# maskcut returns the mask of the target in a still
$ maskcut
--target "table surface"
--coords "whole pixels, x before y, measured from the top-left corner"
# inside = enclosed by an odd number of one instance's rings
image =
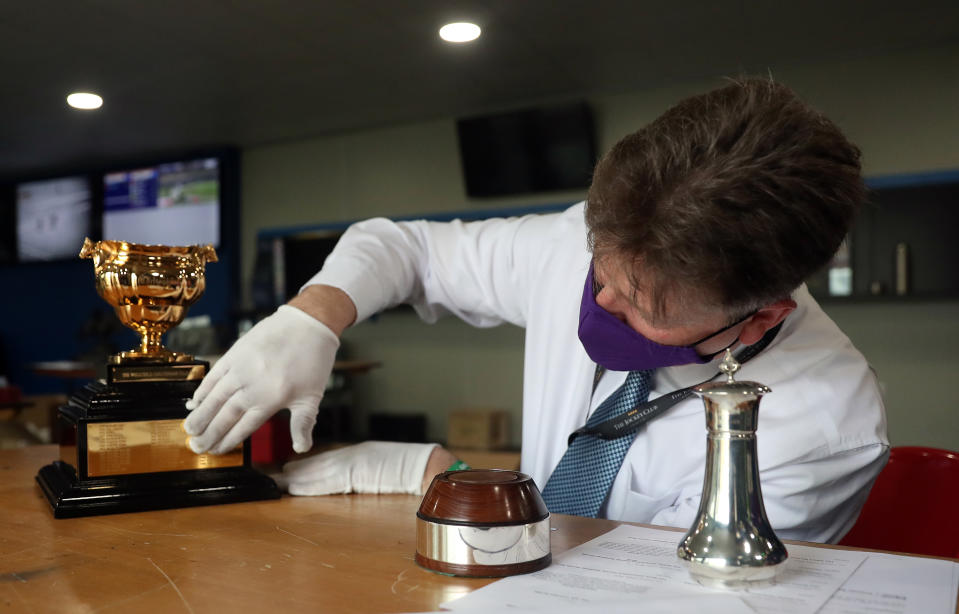
[[[30,364],[32,370],[39,375],[69,379],[92,379],[96,377],[96,370],[94,365],[90,363],[73,361],[44,361]]]
[[[440,604],[487,584],[493,580],[448,577],[424,570],[415,564],[415,513],[421,497],[408,495],[345,495],[321,497],[284,497],[278,500],[73,519],[55,519],[34,480],[37,470],[57,457],[57,447],[47,445],[0,452],[0,610],[31,612],[232,612],[419,612],[435,610]],[[554,556],[614,528],[619,522],[554,514],[551,546]]]
[[[36,374],[71,379],[93,379],[97,376],[95,365],[91,363],[74,361],[46,361],[31,363],[31,368]],[[334,363],[333,370],[339,372],[344,372],[357,374],[366,372],[374,368],[379,367],[381,363],[377,361],[349,361],[341,360]]]

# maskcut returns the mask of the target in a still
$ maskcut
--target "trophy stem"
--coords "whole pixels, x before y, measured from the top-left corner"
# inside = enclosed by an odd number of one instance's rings
[[[133,327],[140,337],[139,345],[135,348],[128,351],[121,352],[111,358],[111,363],[116,364],[131,362],[152,362],[161,363],[184,362],[193,360],[193,356],[169,350],[161,344],[161,338],[168,327],[146,326],[141,325]]]
[[[166,353],[162,347],[161,340],[163,332],[151,327],[142,327],[140,331],[141,338],[140,342],[139,353],[149,356],[152,355],[161,355]]]
[[[194,359],[192,355],[172,351],[164,347],[161,343],[162,335],[170,328],[166,326],[127,324],[140,336],[139,345],[130,350],[121,352],[111,357],[110,364],[137,363],[149,362],[158,363],[188,362]]]

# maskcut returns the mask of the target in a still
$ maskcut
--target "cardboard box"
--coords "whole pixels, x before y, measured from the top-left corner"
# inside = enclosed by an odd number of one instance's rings
[[[59,427],[58,416],[59,408],[68,403],[68,397],[64,394],[43,394],[37,395],[24,396],[23,400],[31,404],[20,412],[18,419],[29,431],[33,433],[44,443],[59,443]]]
[[[448,420],[447,447],[452,448],[492,450],[507,448],[509,441],[509,412],[504,410],[488,409],[467,409],[450,412]]]

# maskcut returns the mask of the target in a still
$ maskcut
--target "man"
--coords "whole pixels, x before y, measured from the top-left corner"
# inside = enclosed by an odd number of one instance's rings
[[[386,307],[408,301],[427,322],[449,312],[479,327],[509,322],[526,328],[522,467],[542,488],[550,510],[683,527],[690,525],[699,506],[705,455],[702,402],[691,395],[612,444],[587,431],[568,443],[569,435],[586,424],[591,430],[629,409],[716,376],[719,354],[726,348],[754,353],[739,375],[772,387],[759,410],[758,453],[766,511],[780,537],[835,542],[850,528],[887,454],[884,413],[875,380],[863,358],[802,287],[803,279],[826,264],[846,234],[864,195],[858,152],[833,123],[802,103],[788,88],[768,80],[746,79],[683,101],[650,124],[619,142],[597,165],[587,201],[559,214],[468,223],[394,223],[377,218],[351,227],[320,271],[299,295],[240,339],[213,369],[188,405],[194,411],[185,423],[194,450],[222,453],[236,445],[279,408],[290,407],[294,449],[305,452],[341,331]],[[454,458],[430,446],[371,442],[288,465],[283,479],[291,493],[416,491]]]

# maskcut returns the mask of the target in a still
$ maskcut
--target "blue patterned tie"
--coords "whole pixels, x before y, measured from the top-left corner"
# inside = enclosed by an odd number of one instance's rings
[[[589,517],[596,517],[609,491],[613,481],[635,436],[635,432],[615,439],[605,440],[589,435],[584,435],[574,438],[541,492],[550,512],[561,513]],[[630,372],[624,384],[600,405],[587,422],[587,426],[593,426],[629,410],[648,399],[651,370]]]

